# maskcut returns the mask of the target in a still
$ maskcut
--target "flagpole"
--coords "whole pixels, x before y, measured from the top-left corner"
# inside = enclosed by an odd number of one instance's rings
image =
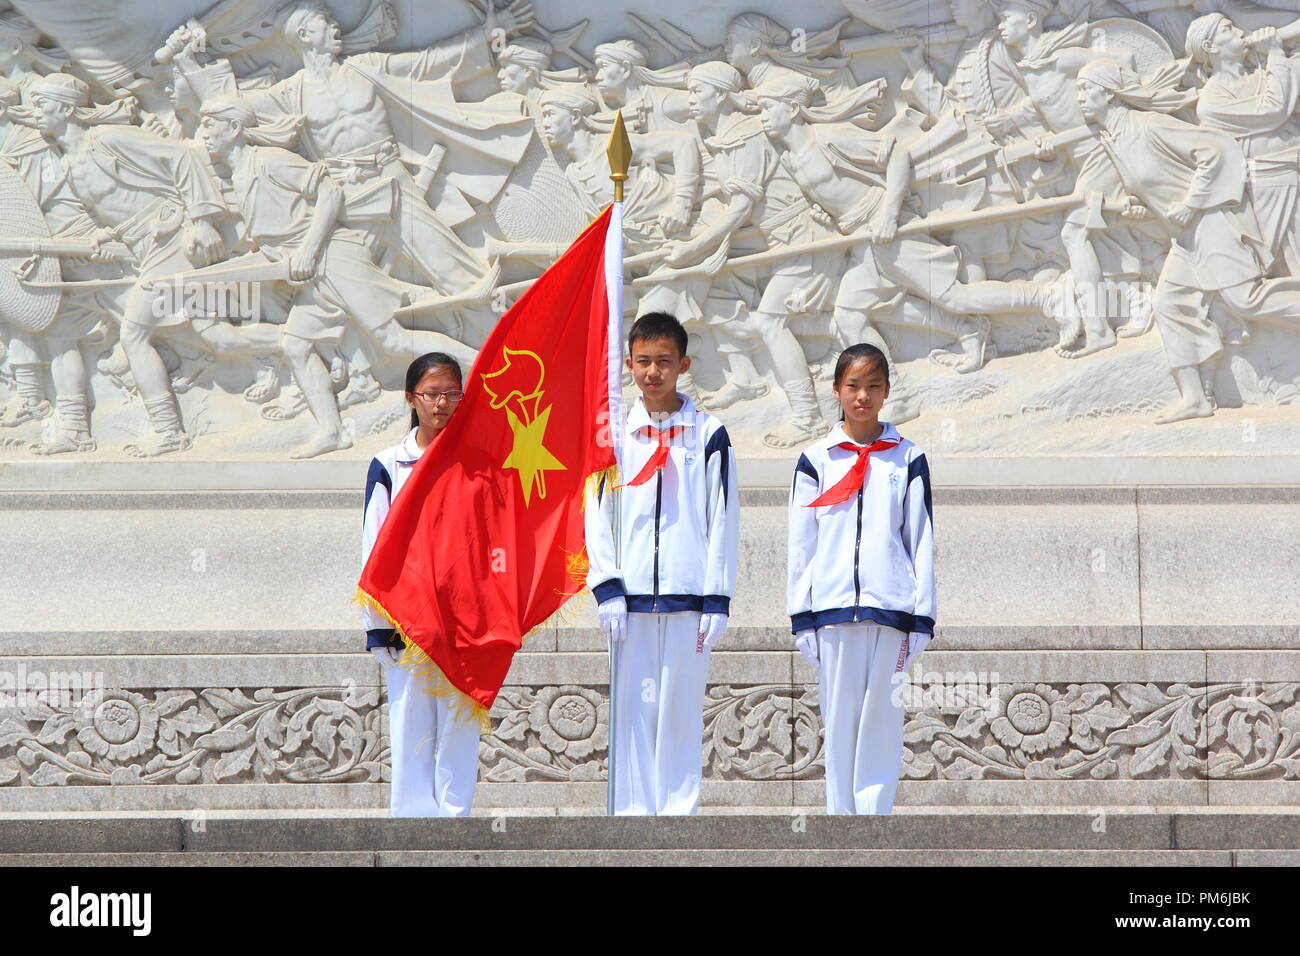
[[[622,401],[623,237],[623,212],[624,188],[631,160],[630,142],[620,109],[616,114],[607,149],[614,195],[606,252],[606,279],[609,308],[609,432],[613,444],[619,483],[622,479]],[[615,810],[616,714],[615,698],[622,645],[627,638],[625,629],[620,641],[610,641],[610,698],[607,764],[607,815],[613,815]],[[621,572],[621,493],[616,484],[610,483],[614,516],[613,528],[615,563]]]

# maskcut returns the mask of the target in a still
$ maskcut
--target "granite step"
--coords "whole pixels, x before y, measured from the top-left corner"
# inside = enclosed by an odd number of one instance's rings
[[[1300,852],[1267,850],[1208,851],[1192,850],[1133,851],[1121,850],[804,850],[482,850],[355,852],[221,852],[0,854],[0,867],[270,867],[297,866],[352,867],[392,866],[449,867],[504,867],[537,866],[558,867],[695,866],[898,867],[918,866],[1171,867],[1275,867],[1300,865]]]
[[[11,864],[21,861],[121,863],[195,854],[213,862],[270,861],[255,854],[273,855],[283,862],[300,859],[368,865],[447,863],[476,864],[578,860],[664,862],[757,862],[797,854],[814,864],[822,857],[844,861],[891,860],[932,865],[942,861],[984,862],[993,854],[1002,854],[1007,862],[1051,862],[1068,858],[1119,861],[1191,853],[1200,865],[1234,865],[1234,854],[1249,853],[1246,860],[1292,864],[1300,860],[1300,808],[1242,808],[1193,810],[1177,808],[1003,808],[930,807],[905,809],[882,817],[831,817],[813,814],[756,812],[661,818],[518,815],[503,810],[461,819],[391,819],[381,811],[334,812],[268,811],[190,816],[168,813],[0,814],[0,860]]]

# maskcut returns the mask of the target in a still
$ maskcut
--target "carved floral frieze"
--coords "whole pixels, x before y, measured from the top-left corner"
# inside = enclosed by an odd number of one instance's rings
[[[924,705],[905,714],[903,780],[1300,780],[1300,683],[1097,683],[999,684],[986,699],[963,706]],[[0,786],[42,786],[382,782],[390,778],[385,716],[380,688],[302,688],[106,689],[78,702],[51,702],[49,695],[0,696]],[[480,780],[492,783],[602,781],[607,757],[609,709],[605,686],[504,687],[492,713],[494,731],[482,739]],[[820,779],[822,735],[815,685],[717,685],[709,686],[704,703],[703,763],[705,779],[753,782]]]

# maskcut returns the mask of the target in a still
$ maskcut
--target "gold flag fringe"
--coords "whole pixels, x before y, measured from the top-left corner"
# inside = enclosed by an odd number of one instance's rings
[[[389,622],[403,642],[404,649],[398,663],[420,681],[422,691],[451,702],[453,715],[458,719],[468,715],[477,720],[482,735],[492,732],[488,710],[454,686],[428,654],[406,634],[400,625],[378,601],[358,587],[352,603],[374,610]],[[584,547],[575,553],[565,552],[566,573],[573,589],[566,597],[572,597],[585,587],[589,561]],[[588,474],[580,502],[580,511],[584,511],[588,494],[595,496],[603,476],[609,489],[618,487],[618,470],[616,464]],[[574,620],[566,605],[562,606],[545,621],[522,637],[525,641],[540,629],[552,626],[573,626]]]
[[[586,587],[586,580],[590,564],[585,545],[576,552],[564,552],[566,573],[570,586],[569,592],[556,591],[567,598],[573,597]],[[595,498],[603,478],[610,489],[617,487],[618,479],[617,463],[603,469],[594,471],[586,477],[580,503],[580,513],[585,513],[585,508],[588,497]],[[566,602],[542,624],[538,628],[558,626],[572,627],[575,623],[575,619]]]
[[[575,553],[565,552],[566,572],[571,588],[567,596],[573,596],[585,587],[590,564],[585,545]]]
[[[605,479],[607,489],[617,488],[619,477],[617,465],[615,464],[604,469],[593,472],[587,476],[584,486],[584,492],[581,499],[580,512],[585,512],[585,507],[588,497],[595,498],[602,478]]]
[[[352,602],[376,611],[390,623],[404,644],[404,650],[397,664],[409,671],[424,692],[450,703],[453,717],[458,720],[472,717],[478,724],[481,734],[490,734],[492,729],[488,710],[452,684],[432,658],[407,635],[395,619],[372,597],[359,587]]]
[[[564,598],[564,603],[544,621],[525,636],[525,640],[539,629],[558,627],[573,627],[576,622],[574,615],[570,608],[570,600],[585,588],[589,563],[584,546],[576,552],[563,551],[568,582],[568,589],[555,589],[554,593]]]

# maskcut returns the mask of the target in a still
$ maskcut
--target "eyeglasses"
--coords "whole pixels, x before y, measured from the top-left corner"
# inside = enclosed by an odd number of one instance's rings
[[[436,404],[440,398],[445,398],[449,404],[455,404],[462,400],[464,392],[458,389],[439,392],[435,391],[414,392],[413,394],[430,404]]]

